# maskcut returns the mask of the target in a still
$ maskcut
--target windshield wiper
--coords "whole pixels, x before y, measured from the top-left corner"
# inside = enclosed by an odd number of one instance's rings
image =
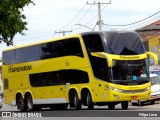
[[[116,83],[115,84],[128,85],[128,83],[132,80],[117,80],[112,82]]]
[[[144,80],[115,80],[117,81],[112,81],[116,84],[125,85],[138,85],[143,84],[148,82],[150,81]]]

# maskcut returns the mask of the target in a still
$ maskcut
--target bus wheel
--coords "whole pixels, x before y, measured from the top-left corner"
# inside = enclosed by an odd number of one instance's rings
[[[17,106],[20,111],[26,111],[27,107],[26,108],[26,104],[22,96],[20,95],[17,100]]]
[[[128,109],[128,101],[122,101],[121,104],[121,106],[123,110]]]
[[[114,110],[115,108],[115,104],[111,102],[109,104],[108,102],[108,107],[110,110]]]
[[[79,100],[77,92],[75,92],[74,97],[74,105],[76,110],[80,110],[81,108],[81,101]]]
[[[155,100],[151,100],[151,103],[152,105],[155,104]]]
[[[27,98],[27,108],[30,112],[31,111],[34,109],[33,102],[31,95],[28,95]]]
[[[89,110],[93,110],[94,106],[93,101],[92,103],[92,98],[90,92],[88,92],[87,97],[87,105]]]

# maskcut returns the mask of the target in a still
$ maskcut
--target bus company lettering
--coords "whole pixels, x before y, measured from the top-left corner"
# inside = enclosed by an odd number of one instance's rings
[[[30,65],[26,66],[16,67],[10,66],[8,67],[8,71],[9,73],[18,72],[27,71],[32,70],[32,66]]]
[[[140,57],[138,56],[120,56],[121,59],[138,59]]]

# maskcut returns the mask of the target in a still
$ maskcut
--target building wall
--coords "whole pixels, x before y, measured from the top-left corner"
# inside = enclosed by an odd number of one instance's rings
[[[149,51],[154,53],[158,56],[159,62],[158,61],[159,65],[158,66],[154,66],[154,62],[152,58],[150,56],[150,69],[151,73],[153,70],[154,74],[156,71],[156,74],[160,75],[160,20],[159,20],[155,22],[142,28],[140,28],[136,30],[135,30],[139,35],[141,37],[142,41],[144,44],[146,51]]]
[[[155,53],[159,58],[160,56],[160,43],[159,36],[157,36],[148,40],[149,51]]]

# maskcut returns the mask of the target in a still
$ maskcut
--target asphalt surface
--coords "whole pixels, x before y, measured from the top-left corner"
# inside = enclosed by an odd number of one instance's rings
[[[115,110],[109,110],[107,106],[100,106],[102,107],[95,106],[95,109],[93,110],[87,110],[87,108],[86,107],[82,107],[82,110],[66,109],[68,110],[51,110],[48,108],[43,109],[40,111],[24,112],[26,113],[20,112],[19,112],[15,106],[10,106],[3,103],[3,107],[0,110],[0,114],[2,114],[2,112],[12,112],[12,117],[0,117],[0,120],[15,120],[19,119],[40,120],[40,119],[44,120],[44,119],[48,120],[52,119],[59,120],[83,120],[81,119],[90,120],[108,120],[106,119],[113,120],[115,119],[118,120],[159,120],[160,118],[160,101],[158,101],[153,105],[148,104],[141,106],[133,106],[130,104],[128,109],[126,110],[122,110],[120,104],[116,105]],[[15,116],[18,114],[20,114],[20,116]]]

